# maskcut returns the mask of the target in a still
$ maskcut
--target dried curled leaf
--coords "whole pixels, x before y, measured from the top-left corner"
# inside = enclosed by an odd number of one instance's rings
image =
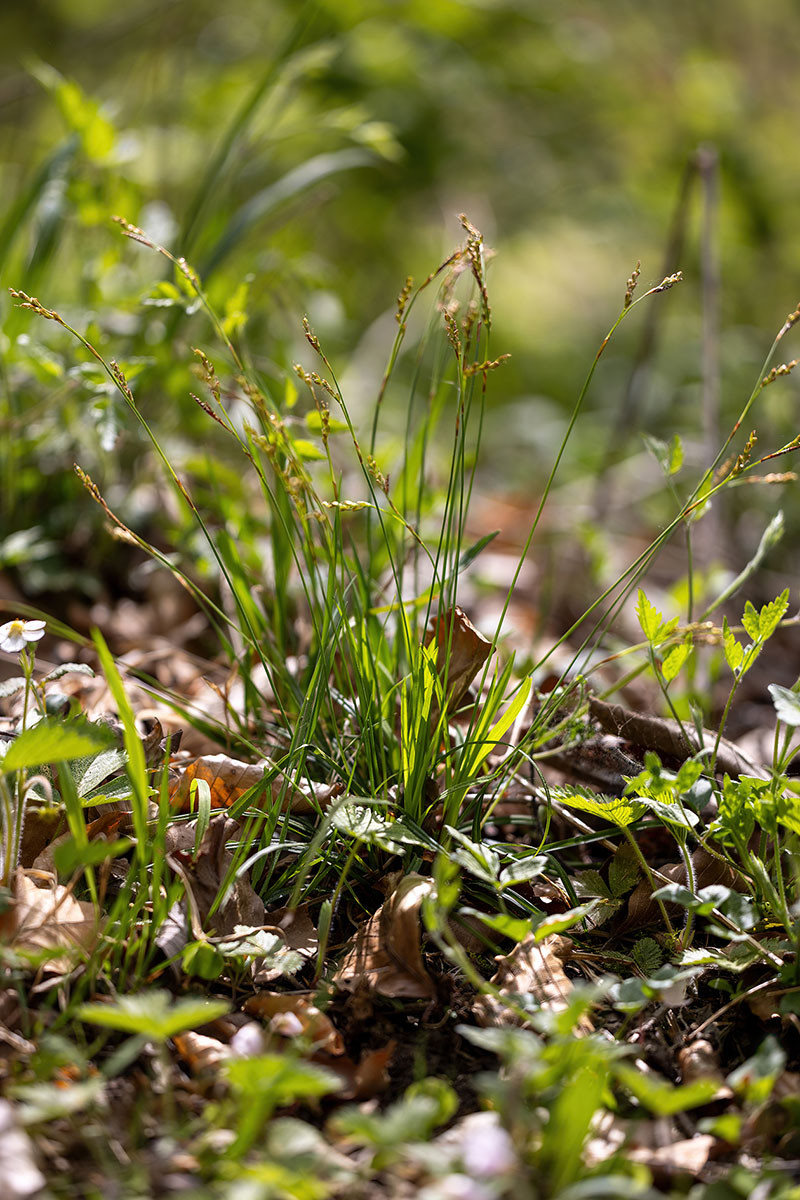
[[[268,773],[276,771],[274,765],[267,757],[254,764],[247,763],[222,754],[201,757],[185,768],[171,789],[170,798],[173,808],[189,812],[191,784],[196,780],[208,783],[212,808],[229,808],[246,792],[263,781]],[[253,806],[280,803],[297,814],[310,814],[326,806],[332,797],[338,793],[337,786],[323,785],[307,781],[301,786],[292,784],[282,773],[277,773]]]
[[[432,998],[437,994],[433,981],[426,971],[422,960],[420,910],[423,901],[433,888],[433,881],[414,873],[404,876],[398,873],[388,878],[390,890],[386,900],[372,917],[360,926],[333,980],[341,989],[352,990],[364,984],[383,995],[413,999]]]
[[[484,665],[491,651],[491,644],[472,624],[462,609],[457,606],[435,620],[433,629],[427,640],[426,645],[435,637],[437,645],[436,669],[446,691],[448,712],[456,709],[473,680]]]
[[[498,969],[490,982],[503,994],[529,996],[539,1005],[559,1012],[567,1007],[572,984],[565,972],[564,963],[570,959],[573,944],[570,939],[555,935],[540,943],[536,942],[534,933],[530,933],[507,955],[497,957]],[[517,1024],[517,1017],[496,996],[484,995],[478,997],[472,1008],[479,1023],[485,1026]],[[584,1015],[579,1024],[580,1031],[589,1032],[593,1026]]]
[[[12,907],[0,917],[0,938],[17,950],[43,958],[45,971],[68,972],[82,959],[88,956],[97,944],[100,933],[100,920],[94,905],[87,901],[76,900],[67,887],[58,884],[55,877],[44,872],[29,873],[18,868],[13,883],[14,902]],[[39,887],[32,875],[43,884]]]

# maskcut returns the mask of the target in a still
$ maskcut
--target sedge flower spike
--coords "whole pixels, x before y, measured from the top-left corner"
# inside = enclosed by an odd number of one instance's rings
[[[26,620],[18,618],[0,625],[0,650],[9,653],[15,653],[24,649],[26,643],[39,641],[44,636],[46,623],[42,620]]]

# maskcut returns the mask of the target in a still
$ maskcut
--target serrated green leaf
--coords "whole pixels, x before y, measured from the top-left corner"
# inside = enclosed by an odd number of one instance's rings
[[[638,591],[638,597],[636,612],[639,623],[646,640],[652,645],[655,641],[659,630],[663,624],[663,616],[648,600],[641,587]]]
[[[158,989],[152,989],[145,993],[119,997],[113,1004],[91,1003],[81,1005],[76,1014],[81,1021],[133,1034],[140,1034],[154,1040],[164,1041],[178,1034],[205,1024],[228,1013],[231,1007],[227,1002],[195,997],[188,997],[174,1001],[168,992]]]
[[[639,880],[640,868],[632,848],[629,844],[624,843],[616,852],[609,866],[609,886],[613,897],[620,897],[624,895],[634,887]]]
[[[668,683],[675,679],[688,659],[692,651],[692,644],[690,639],[678,645],[672,646],[663,657],[660,666],[664,680]]]
[[[62,677],[67,674],[81,674],[92,678],[96,676],[94,671],[87,663],[65,663],[59,665],[44,676],[43,682],[52,682]]]
[[[608,886],[598,870],[587,870],[575,875],[573,882],[576,896],[583,897],[610,899],[612,894]]]
[[[550,792],[552,798],[568,807],[597,816],[620,828],[628,826],[640,818],[646,809],[644,802],[623,797],[613,797],[594,793],[582,788],[551,787]]]
[[[83,720],[69,723],[44,720],[33,727],[20,733],[11,744],[3,760],[3,771],[35,768],[46,764],[71,760],[96,752],[100,747],[108,745],[113,736],[107,728]]]
[[[727,664],[734,674],[738,673],[744,657],[744,648],[738,641],[730,630],[726,616],[723,619],[723,644],[724,652]]]
[[[648,975],[663,964],[663,950],[653,937],[645,937],[638,940],[633,949],[632,954],[634,962],[644,974]]]

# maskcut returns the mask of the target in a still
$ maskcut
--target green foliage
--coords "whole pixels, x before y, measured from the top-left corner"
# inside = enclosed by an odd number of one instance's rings
[[[190,997],[174,1000],[165,992],[155,988],[139,995],[120,996],[114,1003],[92,1003],[81,1005],[76,1014],[80,1020],[121,1032],[143,1036],[156,1041],[164,1041],[178,1034],[214,1020],[229,1011],[229,1003],[222,1001],[213,1001],[203,997]]]

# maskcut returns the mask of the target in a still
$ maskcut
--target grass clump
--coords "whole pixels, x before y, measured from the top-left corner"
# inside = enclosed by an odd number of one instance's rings
[[[758,1171],[770,1197],[787,1196],[796,1103],[788,1086],[797,1048],[768,1034],[771,1019],[791,1021],[797,986],[797,788],[790,774],[800,717],[797,689],[772,685],[776,719],[771,760],[750,770],[724,731],[742,682],[787,623],[788,592],[743,614],[740,627],[710,621],[734,587],[698,603],[690,567],[687,612],[667,620],[639,583],[670,538],[692,530],[717,495],[798,447],[796,439],[756,458],[756,433],[727,458],[762,389],[792,368],[769,366],[799,312],[789,315],[730,436],[693,485],[680,494],[681,440],[654,445],[676,507],[671,521],[582,615],[526,660],[506,645],[506,614],[600,357],[623,319],[680,281],[675,273],[635,298],[638,268],[629,279],[622,311],[598,350],[537,504],[495,628],[484,636],[461,603],[471,567],[495,535],[469,533],[488,387],[505,358],[494,350],[483,237],[463,216],[464,242],[418,287],[408,280],[398,298],[396,336],[373,412],[358,420],[320,340],[305,321],[306,358],[278,390],[268,387],[212,305],[195,269],[124,220],[124,235],[162,256],[220,344],[195,350],[199,405],[219,446],[186,469],[139,406],[127,371],[38,298],[15,291],[21,306],[73,333],[149,439],[168,485],[181,544],[160,546],[124,522],[81,466],[75,468],[116,534],[174,575],[203,614],[228,668],[213,715],[173,694],[172,703],[219,751],[187,756],[157,726],[144,738],[115,661],[99,633],[93,644],[118,719],[103,723],[67,710],[51,716],[53,671],[37,680],[29,641],[42,627],[19,619],[6,635],[22,637],[19,716],[3,762],[3,815],[7,993],[17,1004],[8,1071],[9,1118],[34,1134],[53,1195],[99,1194],[120,1178],[124,1188],[272,1196],[401,1195],[409,1179],[424,1197],[646,1195],[743,1196]],[[726,664],[732,682],[715,732],[705,730],[698,661],[703,654]],[[618,648],[612,625],[638,587],[639,644]],[[22,838],[49,810],[66,825],[35,852]],[[654,711],[635,712],[618,701],[646,672]],[[427,293],[434,293],[433,315],[411,353],[405,344]],[[566,646],[565,668],[547,680],[545,665]],[[138,682],[163,701],[166,687],[140,673]],[[58,1163],[75,1163],[79,1184],[58,1177]]]

